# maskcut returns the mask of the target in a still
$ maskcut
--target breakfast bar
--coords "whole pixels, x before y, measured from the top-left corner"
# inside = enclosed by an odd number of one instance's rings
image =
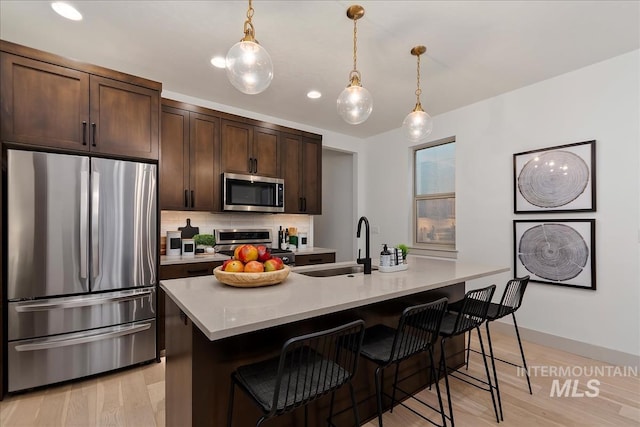
[[[410,305],[430,301],[445,296],[452,300],[462,298],[467,281],[506,272],[509,268],[416,257],[409,257],[407,270],[391,273],[375,271],[370,275],[359,273],[329,277],[311,277],[301,274],[310,269],[330,268],[340,264],[295,268],[281,285],[253,288],[234,288],[221,283],[213,276],[162,281],[161,286],[166,294],[166,426],[225,426],[231,372],[239,366],[277,355],[286,340],[294,336],[331,327],[359,318],[365,320],[366,324],[383,323],[395,326],[402,309]],[[375,400],[368,397],[373,394],[372,368],[362,361],[354,383],[362,421],[375,414]],[[254,406],[248,405],[242,393],[236,393],[234,425],[253,425],[260,414]],[[419,390],[427,385],[426,358],[417,357],[406,362],[407,372],[420,371],[426,375],[416,375],[407,386],[411,390]],[[329,399],[321,399],[309,407],[309,425],[327,425],[324,419],[328,413]],[[270,426],[301,424],[302,410],[270,421]],[[337,392],[335,408],[338,412],[349,408],[350,402],[346,389],[344,394]],[[336,426],[351,425],[350,413],[334,418]],[[453,341],[451,355],[464,348],[464,340]],[[462,364],[460,354],[453,359],[452,364]]]

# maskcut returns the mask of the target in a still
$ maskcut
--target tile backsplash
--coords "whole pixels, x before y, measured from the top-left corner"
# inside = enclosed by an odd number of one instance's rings
[[[198,227],[201,234],[213,234],[213,229],[252,228],[271,228],[274,241],[273,244],[277,246],[278,230],[281,225],[283,229],[291,227],[296,227],[299,232],[304,232],[308,233],[308,246],[313,248],[313,216],[309,215],[279,214],[235,213],[218,213],[183,211],[161,211],[161,229],[160,236],[166,236],[166,231],[173,231],[186,225],[186,219],[190,218],[192,227]]]

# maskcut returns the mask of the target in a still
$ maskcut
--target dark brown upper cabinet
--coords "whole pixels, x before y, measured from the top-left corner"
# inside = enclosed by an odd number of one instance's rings
[[[176,107],[186,105],[168,100],[162,100],[162,127],[160,173],[160,209],[174,210],[220,211],[220,176],[216,162],[219,149],[220,119],[214,116]]]
[[[3,141],[28,144],[67,150],[137,158],[158,159],[160,120],[160,98],[161,84],[99,67],[85,64],[7,42],[0,41],[0,54],[0,115],[2,124],[0,134]]]
[[[321,214],[322,176],[322,140],[299,135],[283,134],[283,160],[282,175],[285,181],[285,213]]]
[[[280,177],[280,131],[228,120],[222,120],[221,145],[221,168],[223,172],[250,174],[273,177]]]

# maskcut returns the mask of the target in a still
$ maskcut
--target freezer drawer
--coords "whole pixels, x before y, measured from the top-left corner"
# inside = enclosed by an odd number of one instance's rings
[[[156,355],[155,347],[156,327],[155,320],[151,320],[84,332],[37,339],[11,342],[8,346],[8,391],[11,392],[82,377],[107,371],[154,359]]]
[[[8,303],[8,340],[11,341],[80,331],[111,326],[136,321],[155,318],[155,287],[79,296],[15,302]]]

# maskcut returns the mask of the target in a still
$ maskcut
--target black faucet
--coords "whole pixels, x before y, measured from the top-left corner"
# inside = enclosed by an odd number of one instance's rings
[[[361,252],[359,248],[357,263],[364,265],[364,274],[371,274],[371,268],[370,245],[370,232],[369,221],[365,216],[361,216],[358,222],[357,229],[357,238],[360,238],[361,232],[361,226],[364,221],[366,234],[365,239],[365,252],[366,250],[365,258],[360,258]]]

